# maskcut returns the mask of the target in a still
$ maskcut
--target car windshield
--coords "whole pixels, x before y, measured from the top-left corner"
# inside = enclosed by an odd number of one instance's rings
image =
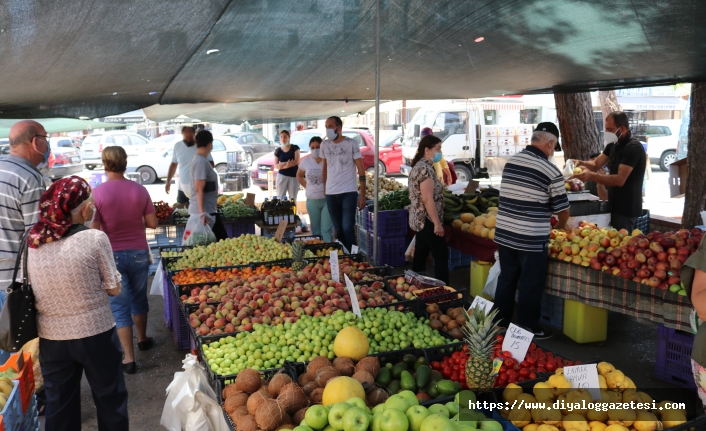
[[[394,134],[384,141],[382,143],[380,146],[381,147],[389,147],[401,137],[401,134]]]
[[[317,132],[299,132],[301,133],[296,133],[291,136],[290,143],[299,147],[301,153],[309,153],[309,143],[312,137],[317,136],[321,137],[321,133]]]
[[[89,135],[88,137],[87,135],[82,144],[84,145],[89,144],[97,144],[100,142],[101,136],[102,135]]]

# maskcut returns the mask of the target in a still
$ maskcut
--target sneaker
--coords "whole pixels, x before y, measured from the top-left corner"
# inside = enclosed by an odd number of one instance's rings
[[[535,337],[532,337],[536,340],[539,340],[546,339],[550,338],[553,334],[550,330],[540,329],[536,329],[538,330],[532,331]]]

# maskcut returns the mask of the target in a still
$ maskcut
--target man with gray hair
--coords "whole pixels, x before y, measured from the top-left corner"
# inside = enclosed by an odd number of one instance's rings
[[[497,318],[502,326],[508,326],[513,316],[516,291],[519,287],[518,324],[534,334],[535,339],[548,338],[552,333],[539,328],[541,302],[546,279],[548,260],[548,246],[552,215],[557,214],[559,222],[556,228],[563,228],[569,216],[569,205],[562,174],[556,166],[548,160],[554,153],[560,132],[554,123],[539,123],[531,138],[531,144],[508,160],[503,170],[496,223],[495,241],[498,245],[499,261],[501,270],[496,289],[494,307],[499,310]]]
[[[0,310],[5,302],[6,290],[12,282],[12,276],[19,247],[24,232],[37,222],[39,213],[38,202],[45,189],[45,183],[37,166],[47,163],[50,153],[49,138],[43,126],[35,121],[23,120],[12,125],[9,136],[10,146],[10,154],[0,158],[0,227]]]

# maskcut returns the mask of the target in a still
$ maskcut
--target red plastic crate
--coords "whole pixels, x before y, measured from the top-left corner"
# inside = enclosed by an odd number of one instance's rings
[[[408,231],[408,212],[405,208],[401,210],[378,211],[377,215],[378,225],[378,230],[377,235],[386,239],[389,237],[394,237],[405,236]],[[369,232],[373,232],[374,226],[375,213],[373,212],[372,207],[368,207],[366,228]]]
[[[28,352],[22,352],[24,363],[22,369],[18,370],[17,364],[20,353],[12,354],[5,364],[0,367],[0,372],[11,368],[18,372],[18,376],[14,380],[18,381],[19,387],[19,395],[21,399],[22,411],[24,414],[30,406],[35,390],[35,381],[33,371],[32,355]]]
[[[685,388],[696,389],[691,363],[691,356],[694,338],[695,335],[664,327],[661,323],[658,327],[658,337],[657,350],[655,364],[655,377],[657,378]]]

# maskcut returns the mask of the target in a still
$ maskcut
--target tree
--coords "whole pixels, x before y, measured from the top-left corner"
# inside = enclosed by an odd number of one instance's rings
[[[690,120],[688,134],[688,155],[686,189],[684,207],[682,219],[682,227],[689,229],[702,224],[702,219],[700,213],[706,207],[706,172],[704,168],[706,164],[706,83],[692,83],[690,98]]]
[[[571,159],[588,160],[590,156],[603,150],[597,128],[595,124],[590,93],[562,93],[554,95],[563,151],[565,160]]]
[[[604,119],[612,112],[622,111],[622,109],[618,101],[614,90],[610,90],[608,91],[599,91],[599,102],[601,107],[603,119]]]

